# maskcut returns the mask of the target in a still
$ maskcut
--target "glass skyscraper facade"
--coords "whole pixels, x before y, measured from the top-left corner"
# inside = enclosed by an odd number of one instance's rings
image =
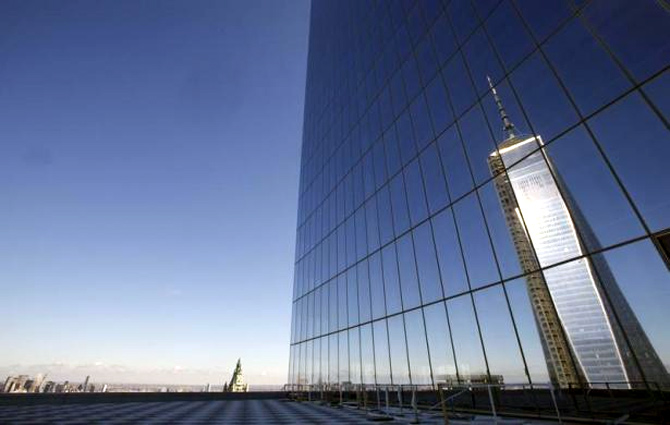
[[[631,388],[670,388],[670,332],[670,276],[666,235],[670,226],[670,6],[663,0],[566,1],[314,0],[312,5],[301,166],[288,384],[297,387],[348,388],[357,384],[466,385],[476,383]]]

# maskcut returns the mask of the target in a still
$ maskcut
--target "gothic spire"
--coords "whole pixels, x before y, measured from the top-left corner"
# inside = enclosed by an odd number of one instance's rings
[[[503,125],[503,129],[506,139],[509,139],[515,136],[515,127],[509,118],[504,108],[501,100],[496,90],[493,85],[491,78],[487,76],[488,83],[492,93],[498,109]]]

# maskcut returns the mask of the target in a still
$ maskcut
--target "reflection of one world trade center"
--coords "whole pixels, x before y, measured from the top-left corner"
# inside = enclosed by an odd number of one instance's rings
[[[544,144],[540,136],[522,136],[517,133],[489,79],[490,87],[503,122],[505,139],[488,158],[490,170],[495,177],[495,185],[523,272],[527,274],[527,289],[540,335],[551,382],[562,387],[582,382],[597,386],[606,382],[615,388],[630,388],[643,379],[666,383],[668,378],[666,370],[625,299],[605,261],[584,258],[584,245],[597,247],[597,240],[564,186],[550,161],[539,148]],[[539,268],[557,264],[573,258],[581,258],[538,272]],[[577,229],[583,238],[580,242]]]

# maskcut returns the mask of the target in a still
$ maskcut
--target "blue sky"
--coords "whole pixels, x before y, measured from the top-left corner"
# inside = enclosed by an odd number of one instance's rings
[[[0,6],[0,235],[0,283],[3,323],[0,333],[0,374],[18,372],[50,372],[53,378],[77,380],[90,373],[93,380],[181,383],[220,383],[240,356],[250,383],[285,383],[287,370],[293,262],[309,9],[308,0],[262,1],[98,1],[4,1]]]

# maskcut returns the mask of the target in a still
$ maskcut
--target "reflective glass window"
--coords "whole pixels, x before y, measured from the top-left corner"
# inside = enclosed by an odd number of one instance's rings
[[[466,157],[459,135],[455,126],[450,128],[438,138],[438,146],[441,157],[445,175],[447,179],[449,192],[452,201],[459,198],[472,190],[473,183]]]
[[[642,235],[644,231],[632,209],[596,147],[583,127],[578,127],[545,148],[546,155],[551,164],[575,223],[582,235],[583,242],[589,250],[595,250]]]
[[[416,160],[407,165],[404,171],[405,182],[411,222],[414,225],[426,218],[428,213],[423,183],[418,160]]]
[[[392,382],[395,384],[410,384],[405,335],[404,323],[402,314],[388,318],[389,343],[391,366]]]
[[[609,101],[624,91],[630,86],[630,82],[625,78],[612,59],[578,20],[573,20],[546,43],[545,50],[584,116],[589,114]]]
[[[371,305],[370,290],[368,268],[367,260],[363,260],[362,262],[358,263],[356,267],[357,271],[358,292],[359,300],[359,312],[360,322],[363,323],[371,320]]]
[[[377,252],[368,258],[368,262],[369,270],[370,290],[372,305],[372,317],[375,319],[386,315],[384,288],[382,269],[381,256],[379,252]]]
[[[611,1],[597,0],[591,2],[584,10],[584,23],[592,28],[602,37],[613,52],[634,75],[639,81],[668,65],[670,53],[670,27],[668,23],[668,14],[667,5],[652,1],[641,1],[633,2],[622,0]]]
[[[407,203],[403,173],[396,175],[390,183],[390,187],[395,235],[397,236],[401,234],[409,228],[409,211]]]
[[[389,349],[387,329],[386,318],[375,322],[373,322],[374,346],[375,359],[376,381],[377,384],[391,384],[391,375],[389,353]]]
[[[497,285],[474,293],[475,305],[477,310],[484,346],[486,351],[490,375],[493,382],[503,382],[507,384],[526,384],[530,382],[525,372],[525,367],[517,340],[506,298],[501,286]]]
[[[654,114],[638,94],[631,94],[596,116],[589,122],[598,140],[604,148],[605,152],[642,215],[653,232],[670,226],[670,217],[667,213],[670,202],[670,179],[667,170],[667,159],[670,155],[670,144],[667,143],[670,132]]]
[[[483,355],[479,334],[470,296],[466,294],[447,301],[447,307],[458,369],[459,378],[461,382],[468,382],[473,379],[487,375],[487,370]]]
[[[339,351],[338,358],[338,367],[339,365],[338,378],[340,383],[351,382],[349,374],[349,354],[348,333],[347,331],[343,331],[338,333],[338,347]]]
[[[435,384],[456,381],[456,370],[451,339],[451,333],[449,329],[444,302],[441,302],[424,308],[426,332],[432,368],[433,377]]]
[[[361,374],[363,383],[371,384],[375,384],[375,358],[374,354],[372,330],[371,325],[369,324],[360,327],[361,358]]]
[[[549,141],[569,126],[577,122],[578,117],[551,71],[547,66],[540,54],[535,53],[512,73],[512,82],[518,93],[522,105],[532,125],[532,130],[543,138],[545,142]],[[516,117],[510,117],[513,121]]]
[[[434,137],[434,133],[429,113],[424,95],[422,94],[416,97],[412,103],[410,108],[416,139],[418,150],[421,151],[426,145],[432,141]]]
[[[444,291],[446,296],[452,296],[463,292],[469,289],[458,236],[455,226],[452,210],[449,209],[436,216],[432,219],[439,266],[443,282]]]
[[[454,121],[454,117],[453,112],[449,104],[446,91],[441,76],[437,75],[428,85],[425,91],[435,133],[439,135],[444,129]]]
[[[361,370],[360,341],[359,328],[355,328],[353,329],[349,329],[348,333],[349,349],[349,366],[350,374],[349,372],[350,379],[353,384],[361,383]]]
[[[421,167],[423,174],[429,210],[433,213],[442,208],[449,202],[445,180],[442,170],[442,165],[440,161],[438,150],[436,144],[432,143],[428,148],[423,151],[420,157]]]
[[[409,356],[410,372],[412,384],[417,385],[432,385],[430,363],[428,358],[427,343],[422,311],[420,309],[404,314],[407,339],[407,345]],[[395,374],[394,376],[394,384],[395,382]]]
[[[609,299],[609,303],[617,313],[619,323],[626,335],[643,373],[648,381],[666,388],[670,388],[670,377],[667,372],[670,361],[670,341],[667,330],[667,307],[670,303],[670,273],[655,247],[647,240],[633,244],[597,255],[593,260],[598,272],[602,286]],[[637,379],[640,375],[629,371],[629,375]],[[620,347],[625,344],[621,340]]]
[[[471,286],[474,288],[500,280],[498,272],[486,228],[478,202],[477,198],[474,194],[465,198],[457,203],[454,208],[456,220],[458,226],[466,265]]]
[[[406,234],[397,241],[397,250],[403,301],[403,309],[409,309],[417,306],[421,304],[416,268],[416,264],[414,258],[414,249],[411,234]]]
[[[413,234],[420,286],[423,302],[428,303],[442,298],[443,294],[434,243],[432,235],[430,222],[427,222],[414,229]]]
[[[386,301],[386,310],[387,314],[393,314],[402,310],[401,294],[398,273],[398,268],[396,258],[396,254],[395,243],[391,243],[382,250],[382,259],[384,282],[384,286]]]

